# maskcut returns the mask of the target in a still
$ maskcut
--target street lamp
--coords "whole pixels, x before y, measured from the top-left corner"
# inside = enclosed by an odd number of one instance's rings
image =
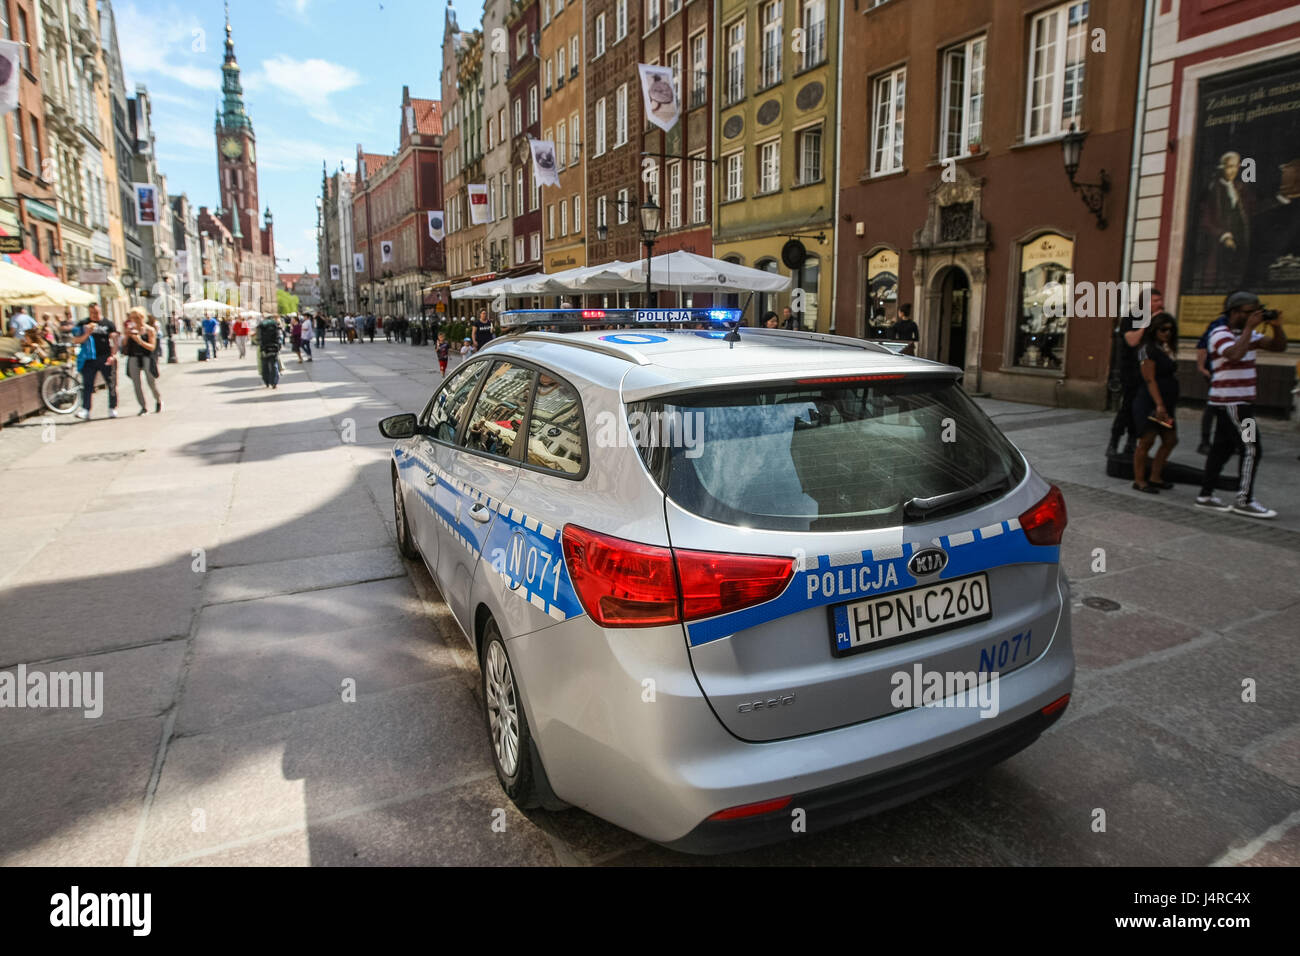
[[[1098,229],[1106,229],[1107,221],[1103,213],[1104,201],[1110,189],[1110,180],[1104,168],[1100,172],[1100,182],[1095,184],[1076,182],[1075,177],[1080,164],[1085,133],[1077,131],[1075,125],[1071,124],[1068,131],[1061,140],[1063,164],[1072,188],[1079,193],[1085,205],[1096,217]]]
[[[640,206],[641,232],[641,238],[646,247],[646,298],[647,308],[652,307],[658,302],[652,301],[651,280],[651,267],[652,251],[659,231],[661,210],[651,196]]]

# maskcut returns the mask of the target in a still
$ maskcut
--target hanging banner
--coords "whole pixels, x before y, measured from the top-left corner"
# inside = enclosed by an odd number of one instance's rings
[[[393,246],[391,241],[381,241],[380,247],[382,263],[388,263],[392,261]]]
[[[428,227],[430,238],[436,242],[441,243],[445,237],[443,210],[430,210],[428,213]]]
[[[558,187],[560,184],[558,176],[554,143],[547,140],[530,140],[530,146],[533,158],[533,174],[536,182],[541,186],[553,186]]]
[[[467,187],[468,191],[470,211],[470,218],[471,224],[485,224],[491,222],[492,212],[490,206],[488,194],[488,188],[486,184],[469,184]]]
[[[156,225],[158,221],[157,190],[156,186],[146,183],[132,183],[136,198],[136,225]]]
[[[330,279],[336,281],[340,279],[340,266],[337,264],[330,264]]]
[[[673,72],[669,67],[645,64],[638,64],[646,115],[651,122],[666,132],[671,130],[679,118],[680,109],[673,83]]]
[[[354,272],[359,273],[364,271],[364,253],[354,253],[353,260],[354,258]]]
[[[21,49],[18,43],[4,39],[0,44],[0,115],[14,110],[18,104],[19,85],[20,79]]]

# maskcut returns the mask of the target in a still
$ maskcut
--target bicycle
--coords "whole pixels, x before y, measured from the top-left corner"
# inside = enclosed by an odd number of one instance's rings
[[[41,384],[41,399],[49,410],[58,414],[71,414],[81,406],[83,385],[82,378],[70,363],[73,350],[67,343],[55,343],[53,347],[53,357],[66,362],[50,371]]]

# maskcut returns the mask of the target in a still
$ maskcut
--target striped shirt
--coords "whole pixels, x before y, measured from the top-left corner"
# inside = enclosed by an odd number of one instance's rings
[[[1212,405],[1232,405],[1255,402],[1256,396],[1256,345],[1266,337],[1256,330],[1251,335],[1249,350],[1237,361],[1229,361],[1223,354],[1236,343],[1239,335],[1225,324],[1212,330],[1207,345],[1212,364],[1212,375],[1208,403]]]

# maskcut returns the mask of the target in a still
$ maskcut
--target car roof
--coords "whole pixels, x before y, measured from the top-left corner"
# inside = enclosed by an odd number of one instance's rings
[[[738,342],[727,342],[725,330],[642,328],[550,332],[530,331],[493,340],[488,347],[492,352],[509,352],[547,364],[559,372],[572,372],[598,384],[622,390],[626,402],[686,388],[706,387],[825,374],[920,374],[958,376],[961,370],[940,363],[900,354],[876,342],[830,334],[741,327]]]

